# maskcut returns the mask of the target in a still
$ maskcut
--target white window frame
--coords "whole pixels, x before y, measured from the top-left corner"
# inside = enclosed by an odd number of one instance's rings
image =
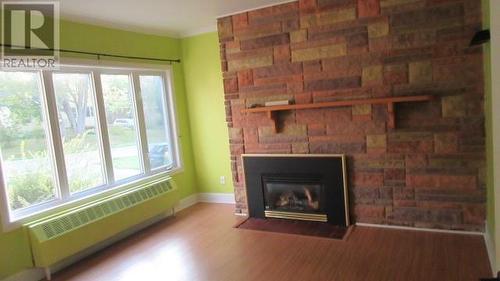
[[[9,207],[8,196],[2,168],[2,162],[0,158],[0,214],[4,232],[13,230],[28,222],[42,218],[67,209],[76,207],[127,190],[133,189],[138,185],[164,178],[183,171],[180,142],[180,137],[173,84],[173,69],[171,65],[132,64],[128,63],[107,61],[93,61],[77,59],[72,59],[62,62],[60,70],[48,71],[30,71],[40,73],[43,106],[42,110],[48,125],[46,134],[48,149],[51,155],[56,188],[56,199],[12,212]],[[104,173],[105,184],[78,193],[71,196],[67,179],[66,167],[60,132],[52,73],[82,73],[89,74],[93,95],[92,95],[98,132],[97,133]],[[134,114],[138,136],[137,143],[142,174],[115,181],[113,171],[111,153],[104,101],[101,84],[101,74],[128,74],[130,83],[130,88],[132,92]],[[166,117],[166,122],[169,144],[173,159],[173,166],[150,169],[149,152],[139,76],[148,75],[161,76],[163,81],[163,90],[165,94],[163,98]]]

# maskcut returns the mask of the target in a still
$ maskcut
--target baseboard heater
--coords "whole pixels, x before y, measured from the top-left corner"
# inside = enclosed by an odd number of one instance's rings
[[[146,184],[71,210],[30,223],[26,226],[29,234],[34,263],[37,268],[44,268],[47,280],[51,279],[50,267],[61,261],[116,235],[146,220],[173,208],[179,202],[179,193],[174,181],[170,178]]]

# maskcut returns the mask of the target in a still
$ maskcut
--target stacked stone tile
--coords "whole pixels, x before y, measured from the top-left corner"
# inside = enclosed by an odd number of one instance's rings
[[[474,32],[481,28],[481,9],[479,0],[302,0],[218,19],[218,25],[224,82],[226,114],[230,135],[231,157],[238,212],[246,212],[245,190],[241,157],[241,153],[313,153],[346,154],[348,158],[349,187],[352,217],[359,222],[448,229],[482,230],[485,217],[485,147],[482,47],[468,47]],[[440,97],[434,102],[397,104],[396,129],[387,128],[387,108],[382,105],[363,105],[351,107],[302,110],[280,113],[281,130],[277,134],[272,127],[272,121],[263,113],[242,114],[241,109],[269,101],[289,99],[298,104],[376,97],[415,95],[430,94]]]

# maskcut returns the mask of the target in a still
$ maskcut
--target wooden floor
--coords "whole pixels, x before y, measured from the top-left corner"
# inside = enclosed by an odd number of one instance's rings
[[[240,218],[233,216],[233,205],[209,204],[198,204],[166,220],[91,257],[84,260],[60,273],[55,275],[54,280],[107,280],[147,281],[160,280],[208,280],[212,281],[279,280],[319,281],[328,280],[352,281],[389,280],[401,281],[414,280],[447,280],[476,280],[491,274],[482,236],[473,236],[361,227],[356,227],[346,241],[239,229],[232,228]]]

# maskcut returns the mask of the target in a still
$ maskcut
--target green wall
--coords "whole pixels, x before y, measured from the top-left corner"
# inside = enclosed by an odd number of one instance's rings
[[[24,269],[28,268],[32,266],[31,255],[28,237],[22,228],[8,233],[0,233],[0,280],[8,276]]]
[[[500,1],[482,0],[483,10],[484,28],[489,28],[491,32],[491,41],[484,45],[485,75],[485,98],[487,158],[487,219],[488,233],[491,240],[491,258],[494,272],[500,271],[500,221],[499,223],[500,201],[500,113],[498,110],[500,107],[500,80],[497,79],[500,77],[500,19],[492,16],[500,9]]]
[[[181,45],[181,40],[158,36],[148,35],[68,22],[61,22],[61,48],[68,49],[89,51],[137,56],[173,58],[180,58],[182,54]],[[174,85],[178,124],[180,131],[182,155],[184,171],[174,176],[180,188],[181,198],[184,198],[196,192],[196,178],[192,148],[184,75],[183,64],[174,64]],[[16,230],[8,233],[0,233],[0,280],[32,266],[27,234],[22,230]]]
[[[186,91],[188,103],[190,124],[193,141],[193,149],[198,182],[197,184],[199,192],[233,193],[232,173],[230,166],[229,142],[227,126],[225,120],[224,97],[218,38],[218,33],[214,32],[182,39],[182,55],[184,71],[184,76],[186,80]],[[220,176],[224,176],[226,180],[225,186],[220,184]]]
[[[484,66],[485,88],[485,111],[486,141],[487,171],[487,227],[491,238],[495,238],[495,207],[494,180],[493,157],[492,117],[492,99],[491,54],[491,47],[490,43],[484,44]],[[490,28],[490,8],[488,0],[482,0],[483,18],[483,27],[486,29]],[[494,244],[496,243],[495,239],[492,239]]]

